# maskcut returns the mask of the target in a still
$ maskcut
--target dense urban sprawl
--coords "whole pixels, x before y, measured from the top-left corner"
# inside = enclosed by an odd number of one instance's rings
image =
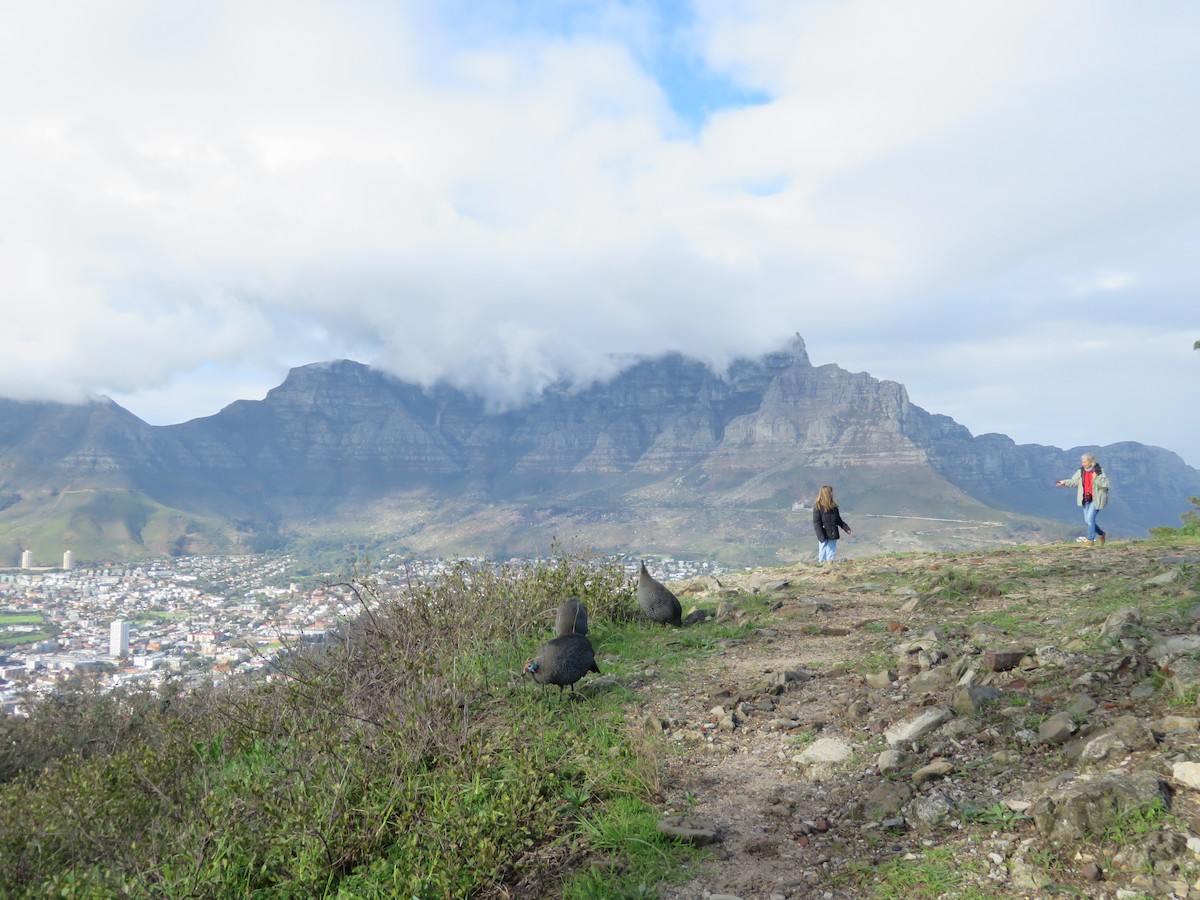
[[[307,575],[293,558],[286,556],[184,557],[139,565],[42,569],[0,569],[0,712],[20,714],[27,693],[45,694],[70,675],[89,672],[105,688],[127,685],[157,687],[173,674],[188,680],[211,678],[215,683],[258,671],[271,678],[271,662],[294,646],[323,640],[341,624],[358,616],[368,598],[354,590],[344,577],[330,573]],[[410,583],[433,577],[459,561],[390,559],[372,566],[370,575],[386,597]],[[720,571],[706,561],[656,560],[658,578],[675,579]],[[638,561],[625,560],[631,573]],[[486,560],[474,559],[470,564],[487,565]],[[529,560],[508,560],[519,566]]]

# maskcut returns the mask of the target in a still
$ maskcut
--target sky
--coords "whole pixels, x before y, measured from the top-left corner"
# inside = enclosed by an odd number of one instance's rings
[[[581,385],[609,377],[632,359],[680,351],[722,370],[731,360],[779,350],[799,332],[813,361],[905,384],[912,402],[972,430],[1065,448],[1135,441],[1168,448],[1200,468],[1200,350],[1200,3],[1091,0],[665,0],[654,2],[472,0],[45,0],[0,5],[0,397],[73,402],[106,395],[153,425],[211,415],[236,399],[260,399],[295,366],[348,357],[425,384],[441,380],[483,394],[498,407],[518,405],[561,378]]]

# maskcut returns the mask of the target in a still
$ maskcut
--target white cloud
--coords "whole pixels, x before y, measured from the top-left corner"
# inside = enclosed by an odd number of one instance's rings
[[[1068,276],[1065,281],[1070,293],[1074,296],[1084,295],[1099,292],[1122,291],[1134,285],[1135,279],[1134,273],[1108,270],[1084,275]]]
[[[0,394],[64,399],[102,391],[155,422],[208,414],[248,390],[260,397],[292,365],[349,355],[416,379],[451,378],[511,403],[562,375],[585,379],[611,372],[613,356],[681,349],[718,364],[778,347],[799,330],[816,358],[908,384],[916,402],[981,431],[1005,431],[1018,440],[1073,445],[1078,427],[1043,398],[1073,392],[1093,362],[1066,340],[1083,301],[1107,342],[1135,333],[1164,380],[1194,379],[1200,182],[1197,175],[1200,11],[1180,2],[1143,9],[1097,2],[702,2],[686,22],[644,3],[531,4],[210,2],[78,4],[54,1],[0,9]],[[1111,412],[1091,441],[1136,440],[1168,446],[1200,465],[1189,425],[1137,398],[1142,360],[1109,347],[1103,365]],[[685,58],[725,91],[723,108],[666,83]]]

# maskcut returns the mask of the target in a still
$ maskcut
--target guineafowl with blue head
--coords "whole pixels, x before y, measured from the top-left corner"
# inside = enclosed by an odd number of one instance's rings
[[[545,685],[551,684],[558,685],[561,699],[563,687],[569,686],[574,695],[575,685],[587,672],[601,673],[595,661],[595,652],[588,638],[581,634],[572,632],[552,639],[542,646],[533,659],[529,660],[524,667],[524,673],[531,676],[535,682]]]
[[[642,611],[651,621],[678,626],[682,626],[682,610],[680,602],[672,592],[650,575],[643,559],[640,566],[636,595],[638,604]]]
[[[588,634],[588,615],[586,607],[578,598],[572,597],[563,602],[558,609],[556,619],[556,636],[562,636],[573,633],[584,635]]]

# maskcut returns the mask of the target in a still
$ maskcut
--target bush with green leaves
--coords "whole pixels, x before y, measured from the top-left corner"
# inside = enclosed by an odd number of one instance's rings
[[[1176,528],[1165,526],[1155,526],[1150,529],[1151,535],[1157,538],[1167,538],[1176,536],[1191,537],[1200,536],[1200,497],[1190,497],[1189,502],[1194,508],[1183,513],[1180,517],[1184,524],[1180,527]]]

